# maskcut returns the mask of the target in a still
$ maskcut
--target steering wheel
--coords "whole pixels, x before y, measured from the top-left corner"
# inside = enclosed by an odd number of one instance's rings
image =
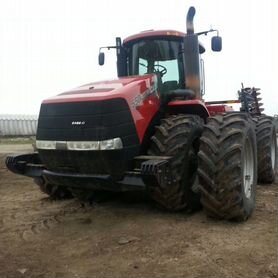
[[[164,66],[156,64],[157,65],[152,66],[154,67],[154,71],[155,73],[159,73],[161,76],[162,78],[167,72],[167,68]]]
[[[160,77],[163,77],[167,72],[167,68],[164,66],[157,64],[153,66],[154,73],[156,73],[160,74]],[[144,66],[142,67],[148,68],[147,65],[143,64],[144,63],[139,63],[139,65]],[[160,69],[162,70],[159,70]]]

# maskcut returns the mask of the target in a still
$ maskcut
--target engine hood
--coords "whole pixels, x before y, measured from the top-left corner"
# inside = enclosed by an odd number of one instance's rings
[[[150,122],[159,110],[160,106],[160,97],[157,88],[157,77],[154,73],[149,75],[127,77],[114,80],[96,82],[84,85],[75,89],[44,100],[41,106],[40,119],[45,118],[47,126],[59,128],[58,119],[63,119],[70,124],[69,129],[69,133],[75,136],[76,132],[71,132],[72,122],[79,121],[89,122],[96,117],[100,120],[97,122],[93,123],[91,127],[96,129],[100,129],[104,128],[106,133],[112,135],[105,139],[120,137],[117,126],[124,123],[129,117],[125,116],[119,119],[117,115],[126,112],[131,115],[131,120],[135,126],[137,132],[130,132],[138,135],[140,142],[142,141]],[[86,120],[79,118],[81,114],[87,116],[91,119]],[[82,131],[85,127],[81,126],[74,129]],[[121,126],[119,129],[127,133],[127,129]],[[66,141],[71,140],[69,135],[65,135]],[[51,114],[54,120],[50,123]],[[81,140],[85,140],[82,132]],[[91,134],[89,131],[87,135],[91,138]],[[47,140],[45,136],[42,136],[43,140]],[[115,134],[110,134],[111,129]],[[52,132],[46,131],[47,135]],[[99,135],[99,130],[95,132]],[[109,121],[104,124],[103,121]]]
[[[155,74],[149,74],[151,75],[138,76],[126,77],[113,80],[89,83],[58,95],[47,99],[43,101],[44,104],[49,103],[79,102],[86,101],[95,101],[116,98],[116,97],[128,99],[132,96],[139,94],[149,89],[153,86],[157,84],[157,79]]]

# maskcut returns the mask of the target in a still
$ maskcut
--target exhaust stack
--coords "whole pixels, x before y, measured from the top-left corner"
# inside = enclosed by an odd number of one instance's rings
[[[201,99],[200,87],[200,83],[199,54],[199,47],[198,34],[194,34],[194,29],[193,20],[196,12],[194,7],[190,7],[187,14],[186,21],[187,33],[184,39],[184,49],[185,71],[185,87],[193,91],[196,97],[193,98]]]
[[[187,32],[188,36],[190,34],[194,34],[194,30],[193,19],[195,15],[196,11],[194,7],[190,7],[188,11],[186,21]]]

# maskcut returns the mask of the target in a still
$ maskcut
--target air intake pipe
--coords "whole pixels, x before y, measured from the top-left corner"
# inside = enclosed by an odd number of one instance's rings
[[[187,33],[184,39],[184,50],[185,72],[185,85],[186,89],[192,90],[195,94],[195,98],[199,99],[201,98],[200,87],[200,80],[199,57],[199,46],[198,35],[194,33],[194,29],[193,20],[195,13],[195,7],[190,7],[187,14],[186,23],[187,29]]]

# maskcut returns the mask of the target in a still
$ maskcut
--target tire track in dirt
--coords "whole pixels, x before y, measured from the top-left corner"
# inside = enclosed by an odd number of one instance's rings
[[[0,187],[1,192],[0,213],[0,232],[8,234],[16,234],[17,237],[26,241],[30,240],[33,236],[52,229],[57,225],[62,222],[65,217],[70,213],[73,213],[79,209],[72,201],[59,203],[52,201],[48,198],[40,198],[44,195],[40,195],[39,189],[26,179],[27,185],[24,178],[15,175],[16,184],[15,182],[12,187],[9,181],[11,175],[4,165],[6,154],[0,154],[0,174],[2,188]],[[13,202],[14,206],[10,207]],[[0,147],[3,151],[3,146]],[[9,149],[12,146],[8,146]]]
[[[57,226],[58,225],[66,221],[68,216],[75,215],[73,214],[79,213],[80,210],[82,210],[81,206],[73,203],[73,205],[71,201],[71,203],[67,205],[70,205],[63,208],[59,211],[58,212],[48,211],[48,215],[38,215],[39,219],[34,220],[28,225],[27,225],[25,229],[21,230],[19,234],[20,238],[21,239],[25,241],[31,241],[35,239],[33,238],[44,232],[51,230]],[[71,206],[74,205],[73,207]]]
[[[26,229],[22,230],[19,234],[20,239],[24,240],[25,241],[31,241],[35,238],[34,237],[46,231],[50,230],[56,226],[56,225],[61,223],[61,221],[58,221],[56,216],[48,218],[41,220],[40,220],[32,224],[27,226]]]
[[[25,241],[32,241],[37,236],[54,228],[66,219],[70,215],[74,214],[82,209],[81,205],[78,201],[74,200],[61,201],[57,202],[50,199],[48,197],[39,199],[30,197],[23,192],[16,195],[12,194],[15,192],[9,192],[14,197],[1,201],[0,210],[0,233],[10,234],[10,235]],[[16,203],[12,209],[10,206],[11,202]],[[38,196],[40,196],[39,189],[38,189]],[[23,210],[19,208],[24,208]]]

